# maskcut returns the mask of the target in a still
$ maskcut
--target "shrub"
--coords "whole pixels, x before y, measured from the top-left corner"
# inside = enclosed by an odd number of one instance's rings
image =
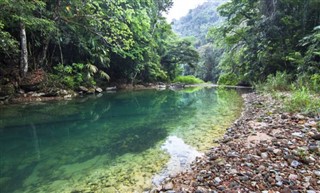
[[[217,83],[220,85],[229,85],[233,86],[237,85],[240,81],[240,80],[237,75],[232,73],[227,73],[229,74],[224,74],[220,75]]]
[[[52,78],[69,88],[73,88],[72,89],[84,83],[85,81],[86,76],[84,68],[85,68],[85,65],[80,63],[74,63],[71,65],[67,65],[59,64],[56,66],[54,68],[56,72],[56,74],[52,76]],[[90,82],[91,80],[89,79],[88,81]]]
[[[285,72],[278,72],[274,75],[270,74],[269,76],[268,74],[267,80],[263,83],[261,82],[254,85],[257,90],[266,91],[289,91],[291,86],[290,83],[291,77]]]
[[[191,75],[187,75],[189,76],[179,76],[175,78],[173,82],[177,83],[180,82],[178,83],[193,84],[197,84],[204,83],[204,81]]]
[[[288,110],[290,112],[300,112],[302,113],[315,115],[315,114],[319,113],[320,109],[320,99],[317,97],[312,95],[309,89],[305,87],[302,87],[302,88],[294,90],[292,94],[289,98],[285,100],[284,104],[287,111]]]

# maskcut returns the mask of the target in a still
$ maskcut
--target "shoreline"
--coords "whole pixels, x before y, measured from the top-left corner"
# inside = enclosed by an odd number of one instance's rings
[[[209,150],[205,155],[196,159],[192,164],[190,170],[169,177],[157,188],[149,192],[186,192],[184,193],[193,192],[201,193],[214,192],[261,192],[265,193],[280,192],[302,192],[315,193],[320,192],[320,149],[319,118],[309,117],[298,113],[290,114],[281,111],[281,103],[270,96],[252,93],[242,95],[244,99],[244,110],[242,114],[226,132],[223,138],[216,141],[218,145]]]
[[[133,91],[144,90],[163,90],[168,89],[173,90],[177,90],[196,87],[203,87],[214,88],[237,89],[252,89],[252,87],[236,86],[220,85],[208,83],[198,84],[187,84],[177,83],[167,84],[161,83],[155,84],[151,83],[147,83],[144,85],[137,85],[123,84],[113,87],[107,87],[103,89],[99,87],[89,89],[82,87],[85,89],[78,92],[74,90],[58,89],[57,93],[51,94],[53,93],[45,93],[40,91],[36,91],[25,93],[16,94],[13,96],[0,96],[0,105],[20,104],[41,102],[56,101],[71,100],[78,97],[103,94],[105,92]],[[86,92],[83,90],[91,90],[90,92]]]

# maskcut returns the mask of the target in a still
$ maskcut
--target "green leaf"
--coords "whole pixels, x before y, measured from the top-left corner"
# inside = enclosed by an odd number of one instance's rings
[[[106,80],[110,80],[110,76],[105,72],[101,70],[99,71],[100,73],[100,77],[106,79]]]
[[[98,70],[98,69],[95,65],[88,63],[86,66],[89,71],[91,74],[95,74]]]

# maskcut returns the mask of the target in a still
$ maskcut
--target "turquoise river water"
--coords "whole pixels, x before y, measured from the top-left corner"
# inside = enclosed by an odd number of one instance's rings
[[[160,91],[152,90],[110,93],[103,93],[103,95],[86,97],[65,101],[0,106],[0,193],[11,193],[64,192],[68,193],[93,192],[122,192],[126,193],[146,191],[159,182],[166,176],[181,169],[185,169],[195,156],[198,156],[213,145],[213,139],[221,137],[228,126],[239,116],[242,106],[241,96],[235,90],[217,90],[213,88],[191,88],[177,91],[167,90]]]

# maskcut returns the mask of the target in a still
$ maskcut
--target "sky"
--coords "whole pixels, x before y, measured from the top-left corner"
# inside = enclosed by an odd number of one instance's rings
[[[172,8],[170,9],[168,14],[166,15],[165,15],[168,21],[171,22],[173,18],[174,19],[178,19],[184,16],[188,13],[190,9],[196,8],[197,6],[202,4],[203,3],[207,1],[208,0],[173,0],[174,3]]]

